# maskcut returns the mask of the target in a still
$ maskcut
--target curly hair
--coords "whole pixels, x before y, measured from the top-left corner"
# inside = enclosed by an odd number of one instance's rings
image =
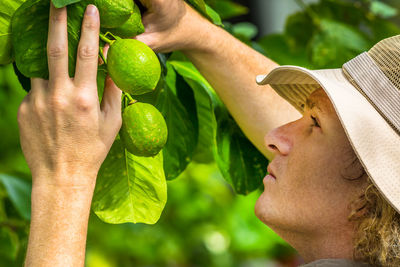
[[[348,218],[351,221],[355,222],[355,230],[353,258],[358,261],[366,262],[375,266],[400,266],[400,215],[384,198],[368,177],[364,192],[356,199],[351,203],[352,211]]]

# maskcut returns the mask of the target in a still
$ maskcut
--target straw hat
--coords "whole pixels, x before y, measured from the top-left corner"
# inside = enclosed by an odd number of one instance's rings
[[[270,84],[272,88],[303,114],[306,98],[315,90],[322,87],[330,99],[353,148],[368,175],[381,193],[397,212],[400,212],[400,35],[380,41],[369,51],[363,53],[344,64],[341,69],[311,70],[295,66],[285,66],[277,67],[267,75],[259,75],[256,80],[259,85]]]

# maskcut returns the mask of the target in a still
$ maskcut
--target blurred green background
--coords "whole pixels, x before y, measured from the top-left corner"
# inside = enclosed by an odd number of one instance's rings
[[[261,191],[254,192],[246,196],[237,196],[225,181],[214,164],[200,164],[193,161],[187,169],[178,179],[168,182],[168,202],[159,222],[155,225],[131,224],[113,225],[105,224],[92,213],[89,222],[86,265],[90,267],[140,266],[297,266],[301,261],[295,251],[254,216],[254,204]],[[351,58],[368,49],[379,40],[400,33],[398,14],[400,5],[397,0],[378,1],[370,0],[331,0],[309,1],[292,0],[246,1],[209,0],[208,4],[221,15],[226,29],[241,40],[281,64],[292,64],[312,68],[337,68]],[[30,174],[20,149],[17,121],[17,109],[25,94],[18,82],[11,65],[0,66],[0,257],[0,266],[22,266],[25,254],[29,228],[30,206]],[[259,24],[267,14],[260,11],[258,15],[251,10],[256,6],[267,2],[272,3],[286,3],[297,8],[288,10],[295,13],[285,19],[279,33],[267,25]],[[287,10],[282,10],[282,16],[286,16]]]

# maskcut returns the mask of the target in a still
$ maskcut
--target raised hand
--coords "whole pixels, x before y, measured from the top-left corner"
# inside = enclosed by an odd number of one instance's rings
[[[99,40],[99,15],[96,7],[89,5],[86,11],[82,25],[82,32],[78,50],[75,77],[69,78],[68,71],[67,8],[57,9],[51,6],[47,51],[48,56],[49,80],[35,78],[31,79],[32,89],[23,101],[19,108],[18,117],[22,150],[32,173],[34,186],[52,184],[63,186],[93,186],[98,171],[108,152],[121,125],[121,92],[114,84],[111,79],[107,79],[104,96],[100,106],[98,99],[96,77],[97,73]]]
[[[203,32],[207,30],[206,26],[211,24],[186,3],[181,0],[139,0],[148,9],[143,15],[142,21],[145,27],[145,33],[141,34],[134,38],[145,43],[157,52],[170,52],[176,50],[186,50],[196,48],[199,42],[204,42],[202,31]]]

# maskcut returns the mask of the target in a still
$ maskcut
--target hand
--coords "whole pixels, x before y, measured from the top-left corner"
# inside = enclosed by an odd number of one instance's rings
[[[155,51],[164,53],[176,50],[184,50],[197,48],[198,44],[205,41],[202,37],[204,33],[208,30],[208,26],[212,25],[209,21],[204,18],[186,3],[182,0],[139,0],[148,10],[143,14],[142,21],[145,27],[145,33],[141,34],[134,38],[145,43]]]
[[[75,77],[70,79],[68,71],[67,8],[56,9],[51,3],[49,31],[47,49],[49,72],[49,81],[37,78],[31,79],[32,89],[22,102],[18,111],[21,147],[33,176],[33,186],[52,185],[63,187],[94,186],[97,173],[109,150],[121,126],[121,92],[111,80],[107,78],[102,102],[100,106],[98,99],[96,78],[97,74],[99,41],[99,14],[95,6],[89,5],[84,16],[77,58]]]

